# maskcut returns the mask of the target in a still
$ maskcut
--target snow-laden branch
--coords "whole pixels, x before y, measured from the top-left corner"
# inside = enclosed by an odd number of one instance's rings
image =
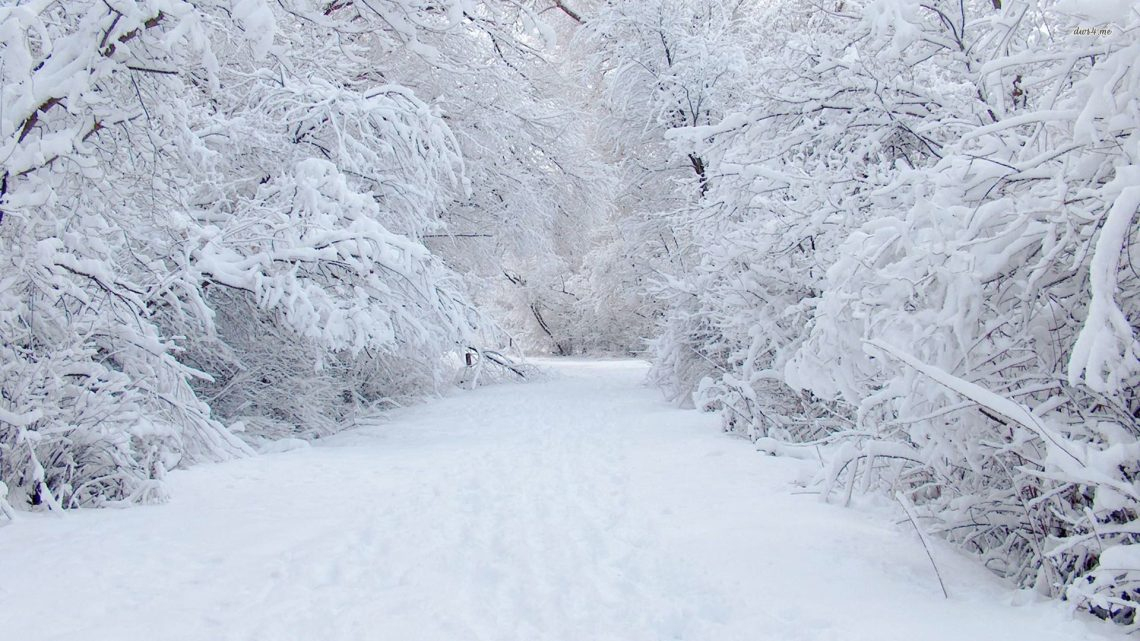
[[[985,408],[997,414],[1007,417],[1023,427],[1032,431],[1057,450],[1082,467],[1088,466],[1083,456],[1062,437],[1049,428],[1023,405],[985,389],[978,385],[955,376],[937,367],[922,362],[901,350],[880,340],[875,339],[864,342],[881,350],[940,384]]]
[[[1089,266],[1089,275],[1091,296],[1086,317],[1072,350],[1068,365],[1069,384],[1075,386],[1081,381],[1098,392],[1117,392],[1140,374],[1140,338],[1115,299],[1119,290],[1118,271],[1122,254],[1130,249],[1129,239],[1137,228],[1132,224],[1140,209],[1140,167],[1119,168],[1117,181],[1139,185],[1124,187],[1108,212],[1100,232]]]

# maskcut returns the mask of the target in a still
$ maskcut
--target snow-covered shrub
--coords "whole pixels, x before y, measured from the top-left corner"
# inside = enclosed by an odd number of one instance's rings
[[[0,480],[7,484],[9,502],[18,506],[39,505],[54,508],[160,498],[162,473],[177,464],[239,455],[249,450],[211,417],[208,407],[192,392],[191,381],[200,374],[176,360],[177,344],[155,322],[154,284],[165,275],[153,271],[166,251],[147,232],[166,225],[163,212],[182,177],[173,174],[174,187],[148,172],[162,140],[146,138],[146,120],[160,115],[143,100],[145,80],[132,83],[132,74],[166,76],[153,70],[200,63],[202,51],[194,42],[201,34],[186,3],[157,1],[148,3],[52,2],[0,8],[4,113],[0,123],[4,161],[0,192],[0,337]]]
[[[294,172],[261,186],[253,202],[226,218],[226,225],[193,242],[186,261],[196,280],[210,284],[203,301],[215,311],[209,328],[187,340],[185,360],[212,377],[194,386],[210,401],[216,415],[228,419],[266,418],[288,432],[312,435],[329,434],[350,412],[383,400],[407,399],[435,388],[438,355],[471,342],[469,310],[456,279],[421,244],[386,230],[377,220],[380,214],[375,196],[352,192],[345,177],[328,161],[312,159],[299,162]]]
[[[792,23],[812,28],[774,38],[758,60],[772,74],[744,105],[714,124],[670,131],[673,145],[704,160],[710,181],[701,197],[669,218],[690,249],[686,268],[665,281],[662,297],[671,297],[663,335],[657,338],[655,376],[675,394],[724,411],[726,426],[759,439],[838,443],[824,479],[825,493],[838,483],[905,491],[940,533],[979,555],[988,567],[1018,582],[1125,623],[1135,622],[1136,579],[1131,550],[1137,538],[1137,418],[1140,414],[1140,282],[1136,270],[1138,226],[1138,17],[1134,9],[1107,16],[1091,3],[877,2],[845,3],[834,13],[803,7]],[[1095,39],[1078,35],[1090,23],[1102,28]]]
[[[764,84],[717,124],[676,130],[668,137],[680,150],[705,158],[711,178],[702,199],[674,216],[685,238],[697,249],[688,269],[665,288],[679,292],[667,320],[698,328],[677,346],[658,340],[658,350],[681,352],[659,360],[655,375],[685,394],[695,392],[697,405],[723,409],[726,427],[757,437],[772,436],[795,441],[815,440],[850,425],[838,408],[785,386],[783,367],[797,348],[813,318],[824,275],[849,231],[874,214],[867,197],[889,182],[900,167],[929,164],[939,143],[937,133],[928,131],[920,119],[944,111],[944,97],[919,88],[936,86],[938,66],[914,67],[896,59],[889,47],[867,42],[870,28],[845,16],[830,16],[809,8],[780,7],[779,14],[758,14],[766,42],[756,45],[758,64],[768,71]],[[780,29],[787,19],[800,29]]]
[[[1136,166],[1140,109],[1134,97],[1140,84],[1136,16],[1101,40],[1044,40],[1032,26],[1046,22],[1064,33],[1083,22],[1011,6],[995,19],[1016,46],[980,63],[980,86],[1006,87],[1006,96],[994,95],[982,120],[965,129],[933,168],[906,172],[885,192],[897,196],[843,245],[826,281],[810,337],[788,371],[791,383],[856,404],[860,430],[871,438],[865,452],[853,448],[839,465],[878,477],[917,494],[940,531],[981,555],[989,567],[1048,594],[1066,594],[1080,605],[1127,623],[1134,621],[1135,579],[1127,567],[1104,567],[1102,553],[1115,560],[1129,555],[1111,550],[1136,542],[1139,493],[1136,474],[1140,372],[1140,279],[1132,269],[1140,191]],[[908,454],[889,465],[876,464],[876,441],[905,444]]]
[[[428,42],[478,23],[506,42],[515,23],[476,3],[381,0],[370,4],[248,0],[49,0],[0,8],[0,139],[4,160],[0,192],[0,471],[6,498],[0,505],[62,507],[162,498],[162,474],[173,466],[249,453],[238,429],[251,441],[295,433],[324,434],[362,406],[422,394],[450,375],[441,354],[477,341],[478,320],[459,278],[423,245],[424,235],[442,229],[442,210],[468,193],[458,142],[440,111],[399,81],[394,51],[408,51],[421,60],[447,62]]]

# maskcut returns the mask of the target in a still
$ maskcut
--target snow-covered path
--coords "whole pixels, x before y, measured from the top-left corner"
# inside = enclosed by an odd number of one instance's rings
[[[1074,641],[1117,637],[1104,626],[1070,619],[1058,602],[1011,606],[1014,595],[970,562],[941,547],[935,551],[953,599],[944,601],[917,536],[879,514],[827,505],[788,486],[807,463],[760,456],[746,442],[720,433],[712,416],[673,409],[641,384],[646,369],[641,363],[560,361],[550,382],[489,387],[398,412],[390,421],[340,435],[311,448],[173,473],[171,504],[120,511],[89,511],[58,517],[31,514],[0,530],[0,638],[4,641],[99,640],[432,641],[601,641],[992,640]]]

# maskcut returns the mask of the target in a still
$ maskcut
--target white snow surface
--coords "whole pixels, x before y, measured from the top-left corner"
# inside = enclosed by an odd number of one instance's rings
[[[935,555],[951,598],[945,601],[916,532],[883,507],[841,508],[795,490],[815,462],[759,455],[748,441],[721,433],[715,416],[673,408],[643,384],[647,367],[638,361],[548,361],[556,375],[539,383],[485,387],[405,410],[305,448],[171,473],[172,503],[126,510],[80,510],[61,516],[28,513],[0,531],[0,639],[11,641],[438,640],[442,641],[829,640],[992,640],[1075,641],[1124,637],[1108,624],[1070,615],[1063,603],[1038,601],[1006,587],[971,560],[935,541]]]

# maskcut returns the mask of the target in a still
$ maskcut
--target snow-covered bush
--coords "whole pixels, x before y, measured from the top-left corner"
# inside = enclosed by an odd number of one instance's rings
[[[469,310],[456,279],[419,243],[388,231],[377,220],[381,214],[374,194],[352,192],[344,175],[329,161],[311,159],[299,162],[293,172],[260,186],[253,201],[227,218],[227,223],[190,243],[186,261],[196,280],[211,284],[203,300],[214,311],[211,326],[187,339],[185,361],[211,374],[211,380],[196,385],[218,415],[227,419],[271,418],[290,432],[327,434],[345,418],[344,411],[391,397],[405,399],[435,388],[438,355],[471,341]]]
[[[201,67],[204,51],[197,41],[204,33],[185,2],[148,2],[46,2],[0,9],[4,114],[0,122],[4,160],[0,205],[0,292],[0,398],[0,475],[12,504],[63,507],[160,498],[162,473],[175,464],[240,455],[248,449],[211,416],[208,407],[194,393],[190,382],[201,374],[176,360],[177,346],[155,321],[154,286],[168,274],[161,266],[167,239],[155,244],[150,230],[170,230],[169,201],[184,184],[183,175],[151,175],[155,158],[195,152],[168,139],[146,137],[150,120],[176,116],[146,102],[147,77],[163,85],[176,77],[165,72],[183,65]]]
[[[836,463],[851,475],[863,460],[862,472],[917,494],[942,532],[982,556],[988,567],[1048,594],[1066,594],[1079,604],[1124,622],[1134,621],[1135,579],[1126,567],[1104,567],[1100,555],[1136,541],[1139,492],[1136,474],[1140,372],[1140,279],[1131,268],[1140,199],[1136,126],[1140,124],[1137,15],[1125,13],[1110,34],[1092,42],[1067,35],[1086,21],[1031,5],[1010,7],[965,27],[1008,44],[1003,52],[972,46],[991,55],[973,63],[978,93],[991,86],[983,113],[942,150],[937,165],[905,172],[882,193],[893,198],[842,245],[826,280],[809,338],[787,371],[789,383],[856,405],[858,427],[868,440]],[[877,442],[905,444],[906,456],[876,464]],[[1041,24],[1048,24],[1065,36],[1043,37]]]
[[[1130,625],[1135,620],[1136,572],[1131,565],[1140,487],[1136,485],[1140,371],[1140,280],[1137,275],[1138,146],[1138,14],[1127,6],[1111,16],[1094,3],[903,2],[876,0],[824,12],[808,6],[791,12],[791,32],[759,46],[757,60],[771,75],[718,123],[675,130],[668,137],[678,151],[703,158],[709,181],[699,200],[670,218],[689,249],[688,266],[667,280],[661,298],[670,302],[653,372],[671,393],[723,411],[726,426],[758,439],[838,445],[823,479],[826,494],[838,483],[908,492],[935,530],[979,555],[988,567],[1018,582]],[[1098,36],[1080,35],[1090,25]]]
[[[687,269],[666,288],[677,292],[666,322],[691,326],[689,339],[656,342],[660,356],[655,375],[684,397],[696,392],[698,405],[723,409],[727,426],[755,436],[776,436],[792,440],[813,440],[848,424],[830,407],[785,386],[783,367],[799,345],[813,317],[824,275],[849,231],[874,214],[867,197],[889,182],[900,166],[921,166],[934,157],[938,134],[924,127],[921,118],[945,111],[944,98],[919,88],[937,86],[939,66],[913,67],[896,58],[889,46],[874,48],[867,43],[869,28],[847,16],[826,14],[809,7],[780,6],[775,12],[755,16],[766,43],[756,45],[756,63],[767,71],[766,80],[716,124],[671,131],[668,139],[684,152],[704,158],[709,169],[709,186],[700,201],[672,217],[695,251]]]
[[[476,27],[496,33],[484,50],[511,43],[528,11],[513,4],[387,0],[367,3],[231,0],[45,0],[0,8],[3,170],[0,191],[0,478],[6,489],[1,507],[67,507],[162,498],[162,474],[173,466],[247,454],[248,442],[295,433],[315,436],[333,429],[360,407],[422,395],[451,375],[443,354],[481,341],[488,326],[471,306],[460,278],[423,245],[426,235],[442,231],[444,208],[470,195],[460,145],[442,112],[400,81],[400,61],[412,56],[429,69],[455,66],[435,44]]]

